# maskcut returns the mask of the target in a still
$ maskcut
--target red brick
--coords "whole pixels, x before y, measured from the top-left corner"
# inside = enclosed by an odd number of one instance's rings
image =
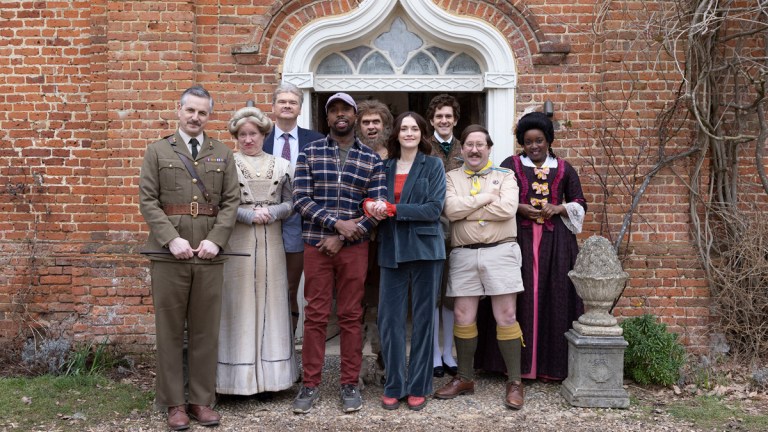
[[[175,129],[174,108],[179,92],[195,81],[213,89],[219,106],[207,130],[231,146],[225,123],[231,111],[249,99],[271,113],[271,93],[280,78],[283,55],[301,27],[312,21],[356,10],[361,0],[340,2],[331,0],[270,2],[260,0],[143,2],[103,1],[47,1],[44,8],[14,0],[0,4],[0,102],[10,108],[0,113],[0,173],[6,198],[0,206],[0,252],[18,256],[0,280],[0,312],[10,307],[8,299],[21,291],[40,301],[31,308],[35,314],[62,317],[74,310],[85,318],[71,327],[77,340],[108,334],[112,340],[152,350],[154,335],[147,260],[135,255],[147,236],[146,227],[138,211],[137,178],[145,145]],[[646,41],[615,11],[605,17],[601,41],[583,30],[593,22],[594,4],[561,0],[541,2],[487,2],[471,0],[442,0],[435,3],[455,15],[467,14],[498,28],[512,48],[517,64],[518,81],[516,113],[549,99],[557,105],[556,119],[562,126],[554,148],[578,169],[590,207],[580,242],[595,233],[616,233],[631,199],[621,185],[606,198],[594,172],[609,173],[599,131],[614,124],[610,115],[622,113],[630,129],[618,130],[622,153],[615,160],[621,169],[631,170],[635,158],[652,157],[658,111],[674,97],[677,70],[669,57],[660,56],[648,62]],[[660,315],[696,349],[706,345],[705,331],[711,322],[708,285],[690,241],[687,186],[688,160],[663,170],[651,183],[635,215],[623,265],[632,277],[615,313],[622,318],[649,312]],[[0,340],[7,339],[22,327],[0,314]],[[742,176],[742,187],[759,195],[759,186],[751,170]],[[261,42],[259,53],[231,55],[233,47]],[[680,138],[670,143],[670,152],[687,146],[691,136],[684,126]],[[640,1],[625,4],[633,16],[641,16]],[[621,184],[615,173],[606,177],[612,186]],[[598,163],[597,169],[587,166],[590,156]],[[649,170],[653,159],[647,159],[640,169]],[[108,316],[116,316],[112,324],[100,322]],[[657,11],[656,3],[641,4]],[[633,101],[623,100],[632,91]]]

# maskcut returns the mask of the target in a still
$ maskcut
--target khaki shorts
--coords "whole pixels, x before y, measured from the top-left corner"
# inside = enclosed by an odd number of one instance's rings
[[[447,293],[448,297],[492,296],[506,294],[518,293],[524,290],[521,273],[521,253],[519,245],[515,242],[506,242],[493,247],[473,249],[457,247],[450,252],[450,269]]]

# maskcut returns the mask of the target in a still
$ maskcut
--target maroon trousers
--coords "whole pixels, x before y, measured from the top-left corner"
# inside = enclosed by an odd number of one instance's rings
[[[303,380],[304,386],[315,387],[320,385],[325,352],[327,325],[335,289],[336,295],[336,311],[341,334],[341,384],[357,384],[362,364],[362,308],[361,303],[364,293],[364,285],[367,271],[368,242],[343,247],[333,258],[320,253],[316,247],[305,244],[304,255],[304,296],[307,303],[304,310],[304,332],[302,354]]]

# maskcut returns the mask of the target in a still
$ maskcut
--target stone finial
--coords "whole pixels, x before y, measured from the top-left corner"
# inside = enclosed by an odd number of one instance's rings
[[[579,253],[573,270],[568,273],[575,286],[577,292],[584,302],[585,312],[573,325],[574,330],[584,335],[605,336],[622,336],[623,330],[617,325],[617,321],[609,312],[614,300],[621,294],[624,284],[629,276],[622,268],[615,251],[608,240],[600,236],[591,236],[583,245]]]

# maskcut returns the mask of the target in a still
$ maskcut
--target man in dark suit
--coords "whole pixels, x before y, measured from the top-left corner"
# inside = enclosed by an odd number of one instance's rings
[[[232,152],[229,147],[205,134],[204,129],[213,109],[213,100],[208,92],[200,86],[194,86],[183,92],[178,107],[179,128],[176,133],[150,144],[145,153],[139,183],[140,210],[150,229],[147,247],[151,251],[167,252],[151,255],[151,284],[155,313],[157,358],[156,404],[167,407],[169,429],[182,430],[189,428],[190,416],[204,426],[219,425],[220,416],[209,407],[215,400],[217,358],[224,257],[219,252],[226,245],[234,227],[240,195],[236,170]],[[185,323],[188,334],[188,398],[184,398],[183,347]]]
[[[316,131],[305,129],[297,126],[297,119],[301,111],[303,100],[303,92],[295,85],[288,83],[283,83],[273,92],[273,110],[275,121],[273,131],[264,139],[263,150],[267,153],[289,160],[292,180],[296,163],[299,153],[311,142],[325,137]],[[293,318],[293,329],[295,334],[299,314],[298,295],[298,289],[303,269],[303,256],[304,246],[302,238],[301,216],[296,213],[283,222],[282,231],[286,260],[291,311]]]

